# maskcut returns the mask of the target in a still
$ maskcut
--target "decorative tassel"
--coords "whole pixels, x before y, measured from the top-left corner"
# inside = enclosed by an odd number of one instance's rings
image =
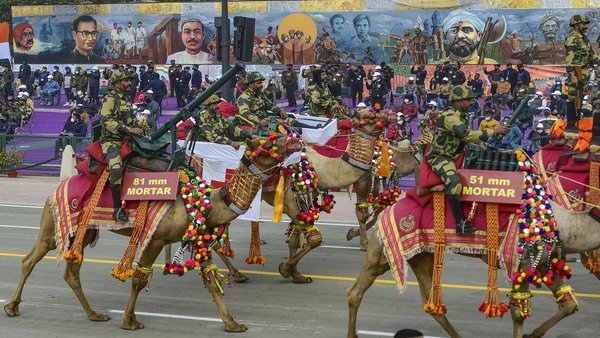
[[[235,257],[235,254],[231,246],[231,243],[229,237],[229,233],[228,228],[230,224],[230,222],[226,227],[226,229],[222,237],[222,243],[223,241],[222,247],[218,250],[218,254],[226,257],[233,258]]]
[[[497,272],[498,266],[499,230],[499,221],[498,204],[494,203],[488,203],[486,206],[487,227],[486,236],[488,255],[488,280],[486,294],[484,301],[478,310],[483,313],[488,317],[502,317],[508,310],[507,304],[501,303],[498,288]]]
[[[389,178],[391,175],[390,159],[389,148],[388,144],[386,142],[382,142],[381,153],[381,164],[379,170],[379,176]]]
[[[274,207],[273,218],[272,220],[274,224],[281,222],[282,218],[282,214],[284,203],[284,185],[285,177],[282,170],[276,189],[274,203]]]
[[[149,200],[141,200],[137,210],[136,217],[133,231],[132,232],[128,246],[122,258],[116,267],[112,268],[111,275],[122,282],[124,282],[134,274],[134,270],[131,268],[135,254],[145,227]]]
[[[89,226],[89,223],[101,196],[109,177],[109,173],[108,169],[105,169],[95,187],[87,207],[79,224],[76,235],[70,250],[63,255],[63,259],[68,262],[77,263],[81,263],[83,260],[82,247],[85,236]]]
[[[246,264],[259,264],[264,266],[266,259],[262,256],[261,251],[261,242],[259,228],[259,222],[255,221],[251,221],[251,241],[250,245],[249,254],[246,260]]]
[[[433,201],[434,199],[434,265],[432,283],[432,287],[430,293],[428,302],[423,307],[426,313],[434,315],[447,313],[447,309],[443,301],[441,286],[441,276],[444,257],[445,243],[445,192],[434,192]]]

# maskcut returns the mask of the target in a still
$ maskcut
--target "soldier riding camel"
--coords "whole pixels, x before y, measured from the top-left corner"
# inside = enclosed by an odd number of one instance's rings
[[[132,104],[129,94],[131,90],[131,81],[134,76],[124,69],[115,71],[111,76],[110,81],[113,87],[113,91],[109,92],[103,99],[101,113],[101,132],[100,141],[103,155],[108,165],[109,175],[109,183],[111,187],[114,206],[114,213],[113,218],[118,221],[128,221],[127,213],[121,204],[121,189],[123,174],[121,154],[121,149],[126,140],[130,140],[132,135],[142,136],[144,132],[139,122],[133,112]]]
[[[467,222],[462,209],[460,198],[462,188],[455,162],[458,157],[464,150],[466,144],[470,142],[484,142],[493,136],[506,134],[509,130],[509,126],[500,126],[492,130],[473,131],[469,119],[469,110],[473,101],[477,99],[473,91],[462,85],[454,87],[449,97],[451,104],[441,115],[433,132],[433,138],[430,149],[427,155],[427,161],[434,173],[441,179],[445,186],[445,190],[451,209],[456,221],[456,234],[463,235],[473,233],[477,229]]]

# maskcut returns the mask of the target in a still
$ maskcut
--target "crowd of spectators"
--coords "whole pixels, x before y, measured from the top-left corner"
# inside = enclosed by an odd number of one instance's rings
[[[566,89],[560,77],[542,91],[536,91],[530,75],[523,65],[494,65],[492,69],[481,65],[481,73],[472,71],[467,74],[461,69],[461,63],[448,61],[435,67],[431,75],[422,64],[410,67],[410,75],[406,78],[395,75],[394,69],[383,62],[373,68],[355,64],[336,64],[311,65],[302,72],[302,76],[310,80],[312,71],[321,68],[327,75],[327,84],[332,95],[340,102],[344,101],[352,108],[379,106],[393,109],[399,115],[392,134],[399,139],[412,139],[417,129],[421,132],[433,129],[438,117],[449,104],[448,97],[454,86],[463,85],[470,87],[478,98],[473,104],[469,118],[473,129],[493,129],[506,122],[505,117],[511,113],[522,99],[528,99],[526,107],[517,120],[513,122],[510,133],[501,139],[490,139],[497,147],[510,149],[521,146],[523,138],[530,140],[533,146],[541,146],[540,136],[546,133],[554,120],[564,115]],[[85,136],[88,128],[77,127],[96,117],[101,109],[101,97],[110,87],[107,80],[116,69],[125,68],[134,75],[130,97],[137,117],[145,123],[147,129],[155,129],[157,120],[162,114],[164,97],[171,96],[176,98],[177,108],[183,107],[213,82],[203,75],[196,64],[191,67],[178,64],[171,60],[168,70],[169,86],[164,77],[157,72],[152,62],[140,66],[126,65],[114,65],[100,69],[95,66],[88,69],[78,65],[73,71],[69,66],[62,70],[57,66],[38,68],[34,70],[25,61],[20,65],[17,75],[9,68],[5,68],[0,79],[0,91],[3,95],[0,101],[0,133],[13,133],[30,121],[34,108],[33,101],[39,99],[39,105],[71,107],[71,113],[56,143],[55,151],[64,148],[66,136]],[[281,88],[289,84],[275,74],[269,78],[265,93],[274,100],[281,98]],[[238,95],[245,89],[243,72],[232,85]],[[307,110],[309,97],[303,94],[306,106],[299,111]],[[584,111],[589,104],[584,100]],[[295,84],[293,89],[303,91]],[[61,97],[66,97],[65,103],[61,102]],[[525,136],[528,128],[534,128]],[[297,92],[285,90],[287,94]]]

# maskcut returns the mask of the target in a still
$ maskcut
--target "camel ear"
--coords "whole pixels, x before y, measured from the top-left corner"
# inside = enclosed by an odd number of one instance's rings
[[[257,138],[253,139],[250,138],[246,139],[246,144],[248,149],[252,151],[254,151],[257,147],[258,143],[260,139],[261,138]]]

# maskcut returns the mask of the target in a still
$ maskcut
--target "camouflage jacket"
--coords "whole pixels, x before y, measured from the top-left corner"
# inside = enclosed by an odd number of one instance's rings
[[[256,92],[249,88],[240,95],[237,101],[238,112],[236,115],[241,125],[250,125],[249,121],[256,126],[258,125],[261,119],[269,118],[268,111],[272,111],[274,113],[279,113],[283,110],[278,107],[271,101],[270,101],[262,91]]]
[[[214,117],[205,111],[196,118],[199,129],[199,141],[223,144],[229,144],[235,140],[240,140],[251,135],[251,132],[241,129],[228,121],[220,114],[218,112]]]
[[[316,116],[323,117],[328,115],[335,101],[327,85],[321,86],[315,84],[311,84],[306,88],[307,93],[310,98],[310,105],[311,115]]]
[[[462,114],[458,111],[449,107],[442,114],[439,118],[436,126],[433,132],[433,139],[428,156],[430,159],[434,157],[445,157],[454,160],[459,156],[468,142],[481,142],[486,140],[492,136],[493,132],[487,130],[481,131],[472,131],[469,121],[468,114]]]
[[[293,85],[295,86],[298,80],[298,78],[297,73],[293,70],[286,70],[282,72],[283,85]]]
[[[115,141],[124,141],[129,139],[128,128],[131,127],[136,127],[141,128],[141,126],[133,113],[132,104],[128,95],[124,94],[119,94],[115,92],[111,92],[106,94],[102,101],[101,115],[100,120],[102,126],[100,142]]]
[[[574,32],[566,38],[565,43],[566,57],[565,62],[567,67],[572,66],[570,67],[576,66],[591,67],[594,63],[598,62],[598,57],[595,55],[590,42],[587,36]]]

